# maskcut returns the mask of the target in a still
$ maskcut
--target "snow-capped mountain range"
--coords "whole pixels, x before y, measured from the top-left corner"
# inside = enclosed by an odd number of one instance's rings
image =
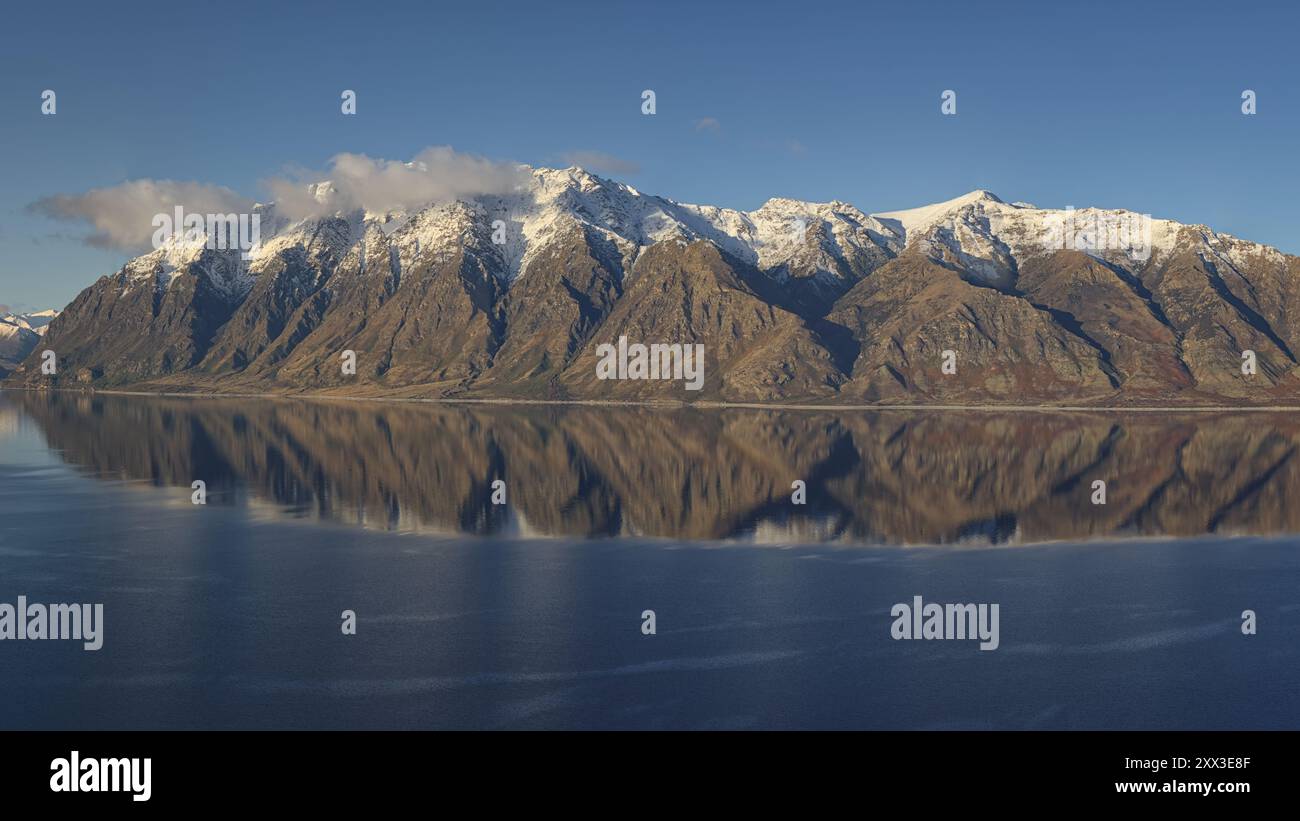
[[[584,171],[522,168],[515,190],[402,210],[329,212],[336,190],[328,180],[307,189],[320,214],[289,220],[274,204],[258,205],[262,242],[248,253],[206,249],[203,237],[169,241],[86,290],[53,326],[51,344],[62,346],[73,384],[254,385],[269,389],[402,394],[646,398],[670,389],[666,385],[593,383],[592,348],[621,335],[653,341],[703,343],[714,348],[708,398],[884,401],[1027,398],[1111,401],[1136,397],[1274,401],[1300,384],[1294,351],[1300,349],[1300,297],[1295,256],[1211,230],[1118,209],[1042,209],[979,191],[921,208],[868,214],[845,202],[813,203],[775,197],[752,211],[679,203]],[[942,350],[958,351],[966,366],[955,379],[938,379],[930,366]],[[335,373],[334,359],[342,349],[357,352],[366,364],[352,380]],[[1256,354],[1258,380],[1243,382],[1239,364],[1246,349]],[[40,383],[27,367],[22,380]]]
[[[58,316],[58,311],[50,309],[31,313],[5,313],[0,318],[0,375],[6,375],[18,363],[28,356],[46,332],[50,323]]]
[[[521,168],[526,180],[511,196],[487,195],[463,202],[435,203],[414,211],[397,210],[375,213],[358,210],[292,221],[279,215],[274,204],[260,205],[264,241],[242,265],[232,263],[215,273],[236,297],[247,291],[267,262],[288,247],[330,243],[336,252],[361,244],[368,230],[374,227],[407,254],[456,242],[466,219],[476,219],[488,228],[495,219],[506,223],[498,273],[505,282],[516,280],[555,235],[574,223],[590,227],[615,245],[625,260],[634,261],[640,249],[667,240],[708,241],[741,261],[782,278],[790,267],[810,272],[823,284],[843,280],[839,264],[860,254],[885,261],[915,243],[937,258],[951,253],[971,265],[973,272],[993,281],[1006,275],[1018,259],[1069,247],[1106,259],[1134,260],[1142,255],[1141,241],[1120,248],[1092,247],[1082,228],[1075,242],[1064,242],[1060,232],[1068,220],[1082,227],[1096,221],[1149,222],[1149,252],[1166,256],[1182,242],[1198,242],[1207,253],[1232,266],[1260,253],[1282,258],[1276,249],[1216,232],[1204,225],[1187,225],[1122,209],[1044,209],[1021,203],[1008,204],[989,191],[977,190],[949,200],[911,209],[868,214],[843,201],[819,203],[774,197],[753,211],[680,203],[577,169]],[[207,237],[186,242],[176,239],[132,261],[126,268],[138,280],[164,274],[163,283],[203,254]],[[320,202],[328,203],[332,185],[327,180],[308,187]],[[341,218],[347,229],[321,228]]]
[[[59,311],[51,309],[27,313],[4,313],[0,318],[0,324],[5,324],[29,330],[39,335],[43,335],[49,324],[59,315]]]

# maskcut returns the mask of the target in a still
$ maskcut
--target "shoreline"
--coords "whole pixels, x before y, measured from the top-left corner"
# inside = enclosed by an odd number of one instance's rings
[[[1300,412],[1300,405],[1097,405],[901,403],[881,404],[820,404],[800,403],[700,401],[691,402],[671,399],[631,400],[491,398],[431,398],[388,396],[357,396],[311,393],[242,393],[60,388],[32,388],[0,384],[0,392],[44,393],[55,392],[87,395],[133,396],[159,398],[293,400],[464,405],[594,406],[601,407],[728,410],[733,409],[841,412],[950,412],[957,411],[1047,413],[1213,413],[1236,412],[1274,413]]]

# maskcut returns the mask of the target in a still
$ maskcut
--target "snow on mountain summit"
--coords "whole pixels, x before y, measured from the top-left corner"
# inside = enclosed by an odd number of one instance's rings
[[[883,220],[887,220],[898,224],[908,237],[923,232],[963,208],[978,203],[989,203],[1004,204],[1002,200],[987,190],[976,190],[946,201],[904,210],[879,213],[874,215]]]
[[[7,313],[0,317],[0,325],[20,328],[32,331],[42,336],[49,324],[61,313],[57,310],[49,309],[39,311],[20,313]]]
[[[487,194],[393,210],[360,209],[293,220],[278,214],[275,203],[259,207],[263,243],[244,259],[230,252],[204,253],[201,243],[173,241],[129,263],[124,270],[134,282],[152,279],[162,289],[180,272],[194,265],[206,266],[218,288],[236,302],[281,253],[295,247],[324,249],[336,260],[369,239],[372,227],[390,239],[394,265],[406,265],[413,255],[467,240],[467,231],[492,237],[498,277],[508,282],[522,276],[550,243],[576,230],[591,232],[611,246],[629,269],[643,248],[665,240],[705,241],[782,282],[794,276],[829,294],[910,247],[937,259],[953,259],[976,276],[994,283],[1010,282],[1020,258],[1075,247],[1106,260],[1134,264],[1169,252],[1179,243],[1194,242],[1203,253],[1235,263],[1252,254],[1279,252],[1212,231],[1117,209],[1042,209],[1020,202],[1010,203],[982,188],[948,200],[914,208],[868,214],[843,201],[813,202],[775,196],[751,211],[682,202],[644,193],[629,185],[596,175],[576,166],[557,169],[519,165],[513,191]],[[310,201],[327,208],[339,189],[326,179],[304,188]],[[1117,224],[1125,231],[1126,244],[1107,246],[1105,232]],[[1077,234],[1096,248],[1074,241]]]
[[[50,323],[59,315],[59,311],[48,309],[40,311],[27,313],[7,313],[0,317],[0,375],[6,374],[35,348],[48,329]]]
[[[1041,208],[1022,202],[1008,203],[986,190],[976,190],[951,200],[906,210],[881,213],[874,215],[903,234],[905,246],[913,246],[935,258],[952,257],[975,274],[993,282],[1005,282],[1021,259],[1062,250],[1079,250],[1105,261],[1130,267],[1166,257],[1181,247],[1237,267],[1261,253],[1278,261],[1284,257],[1277,249],[1222,234],[1202,225],[1189,225],[1124,209],[1094,208]]]
[[[644,194],[629,185],[597,176],[577,167],[562,169],[530,168],[528,182],[511,194],[476,197],[490,223],[505,226],[503,253],[509,280],[526,272],[532,259],[554,238],[577,225],[596,232],[612,243],[626,260],[634,260],[642,247],[666,240],[708,240],[736,258],[765,270],[788,263],[823,233],[828,253],[837,257],[856,247],[901,249],[901,238],[882,223],[842,203],[817,204],[785,199],[772,199],[753,212],[709,206],[685,204],[663,197]]]

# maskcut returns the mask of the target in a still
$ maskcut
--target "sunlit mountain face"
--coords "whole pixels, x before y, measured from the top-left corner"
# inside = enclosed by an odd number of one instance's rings
[[[8,383],[26,387],[130,387],[168,391],[314,393],[362,396],[916,404],[935,403],[1178,406],[1268,406],[1300,403],[1300,260],[1274,248],[1193,225],[1123,210],[1038,208],[980,191],[924,207],[868,215],[845,202],[816,203],[774,198],[752,212],[681,203],[582,171],[520,167],[511,192],[419,204],[381,213],[359,208],[290,220],[273,203],[257,207],[266,235],[248,252],[171,239],[86,288],[50,326],[44,346],[58,355],[58,370],[44,369],[29,347]],[[692,390],[673,380],[600,378],[601,347],[621,342],[701,346],[707,367]]]

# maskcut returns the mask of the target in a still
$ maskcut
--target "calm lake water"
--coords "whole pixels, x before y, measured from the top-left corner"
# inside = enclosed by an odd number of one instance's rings
[[[103,602],[104,649],[85,653],[78,642],[0,641],[0,728],[1300,728],[1300,420],[1285,414],[956,413],[634,409],[169,398],[0,392],[0,602]],[[891,607],[917,595],[936,603],[998,603],[1000,648],[982,653],[976,641],[893,641]],[[341,611],[357,612],[357,636],[341,635]],[[1259,632],[1243,636],[1241,613],[1255,610]],[[657,634],[642,635],[642,611],[655,611]],[[191,504],[193,481],[206,483],[207,505]],[[805,482],[807,504],[791,504],[792,482]],[[1106,482],[1106,505],[1093,504],[1094,481]],[[498,480],[507,504],[491,503]]]

